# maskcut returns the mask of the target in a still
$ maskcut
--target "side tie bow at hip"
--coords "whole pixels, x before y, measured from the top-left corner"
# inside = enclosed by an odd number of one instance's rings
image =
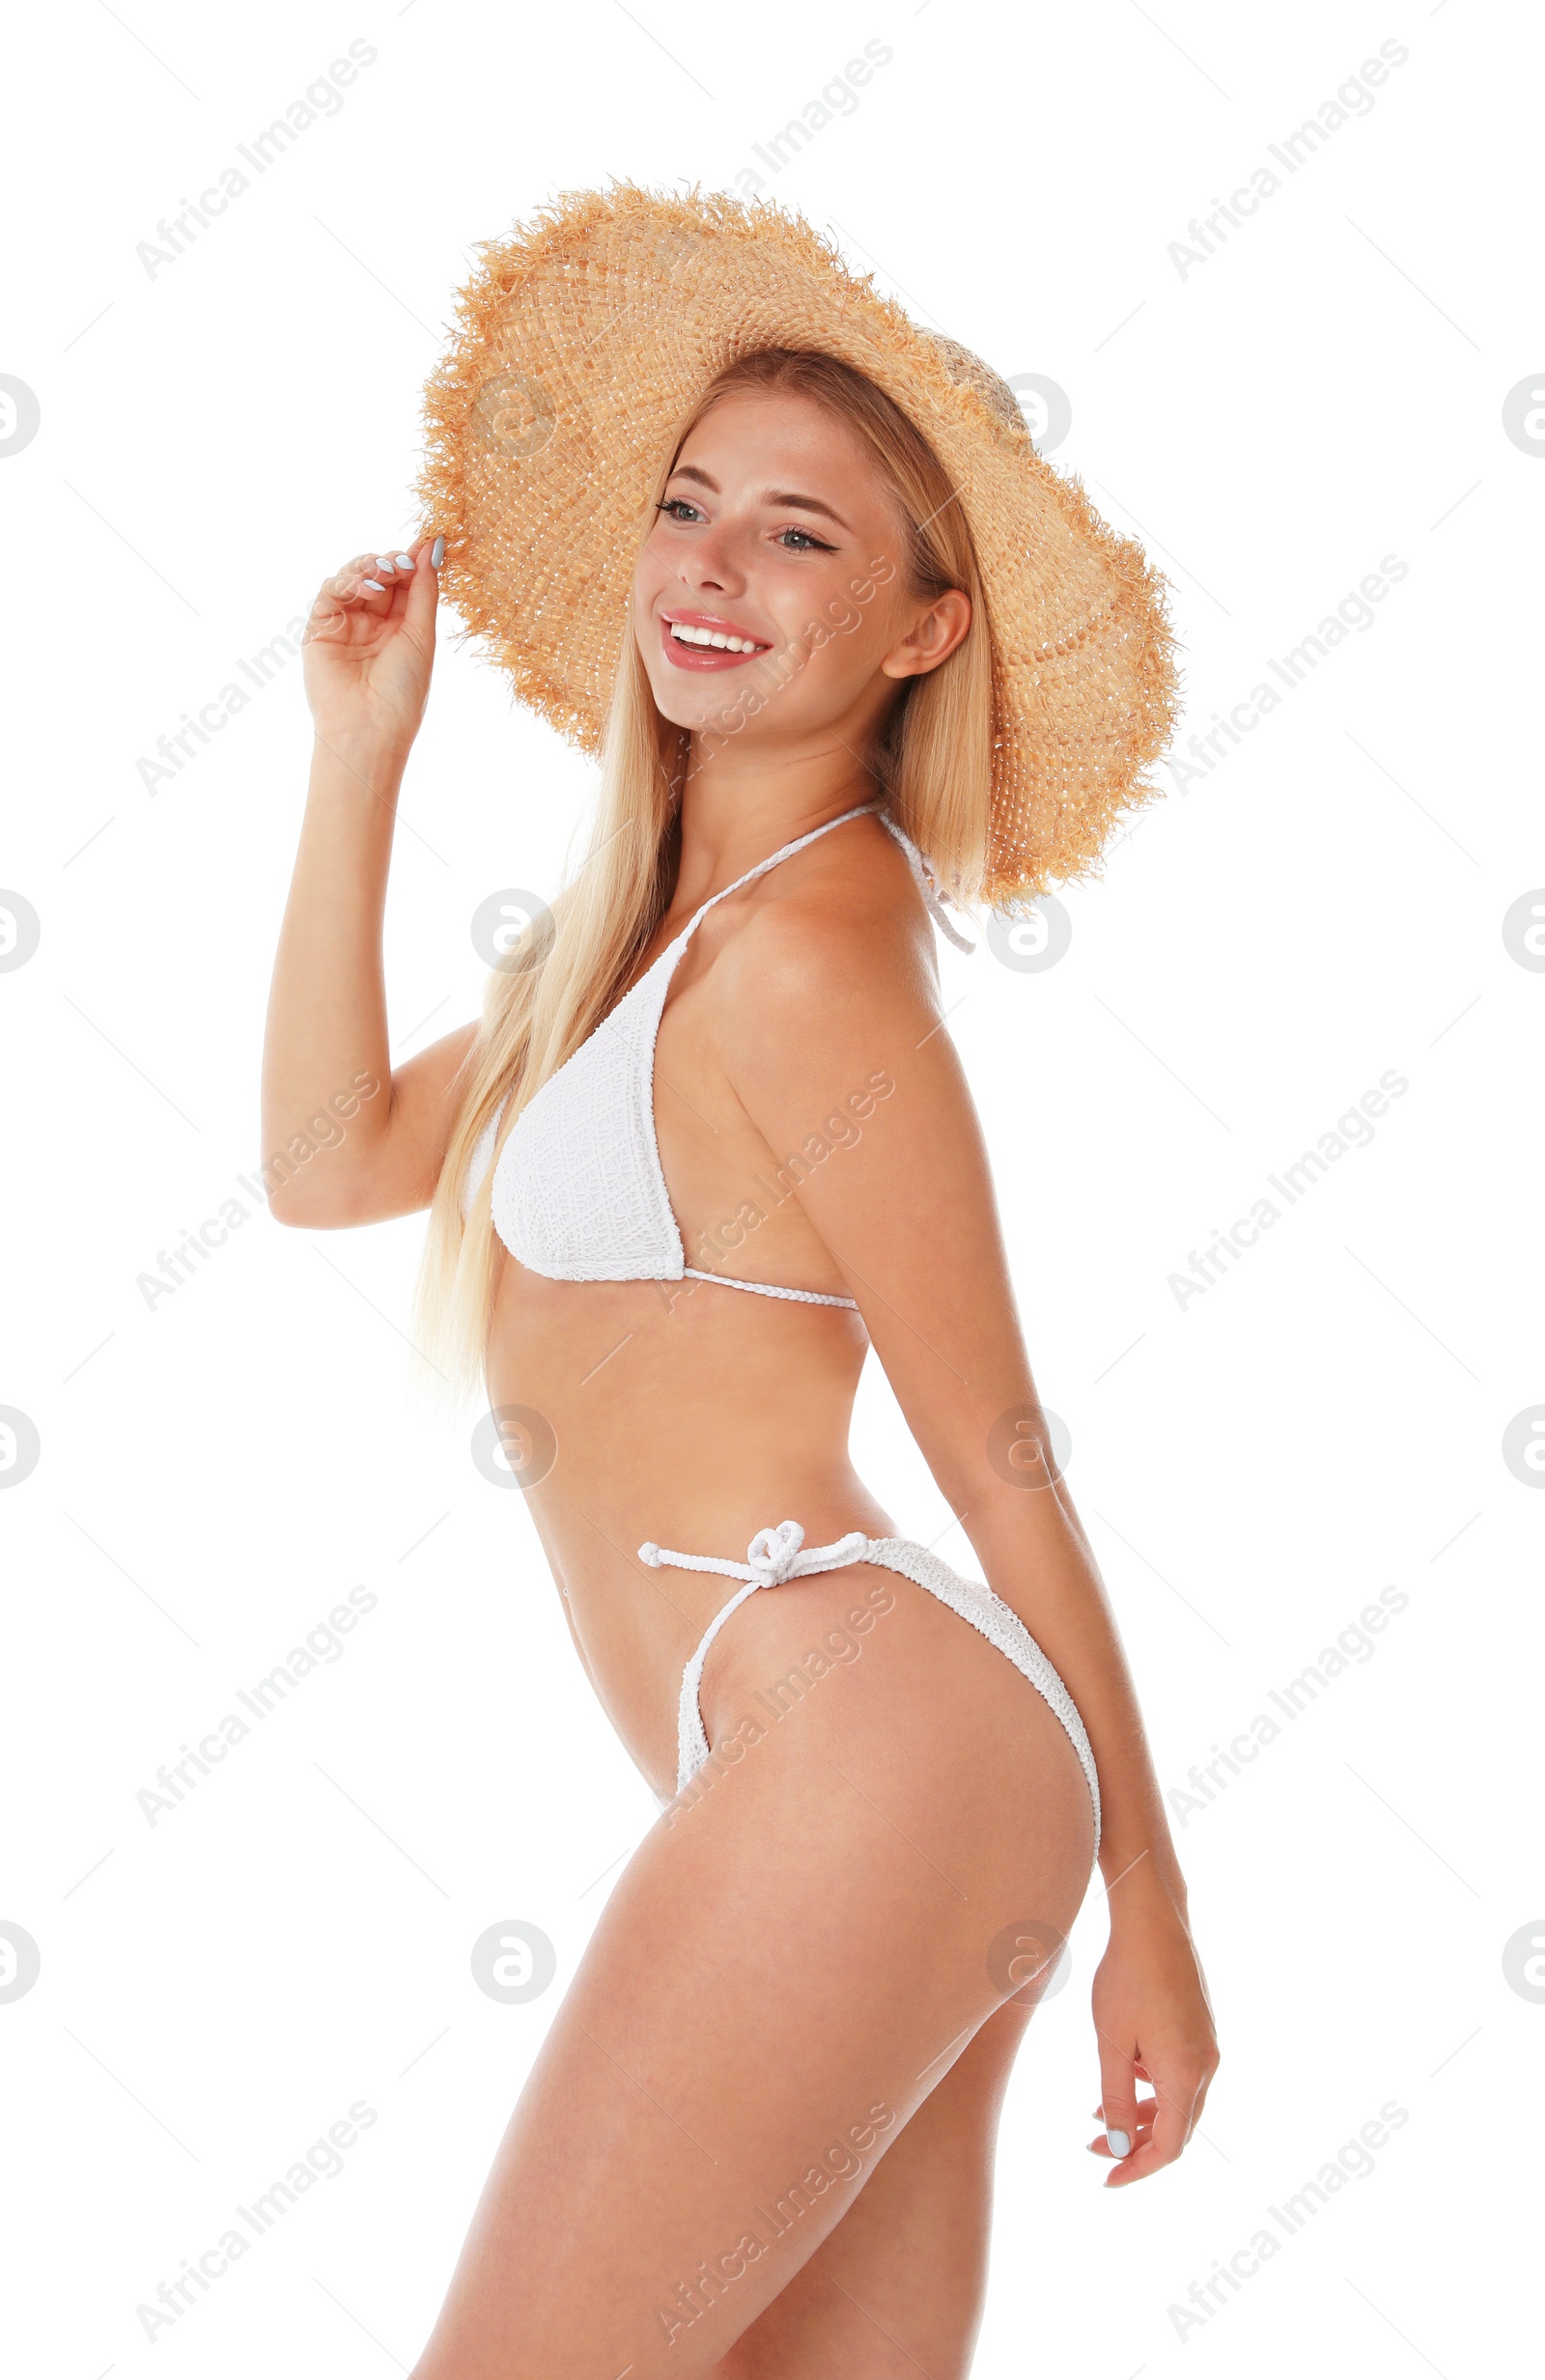
[[[832,1570],[870,1558],[871,1541],[863,1531],[853,1531],[831,1545],[804,1550],[802,1526],[787,1519],[775,1527],[760,1529],[751,1541],[744,1565],[719,1557],[691,1555],[648,1542],[638,1549],[639,1559],[650,1567],[669,1566],[694,1571],[715,1573],[744,1582],[710,1623],[684,1672],[678,1719],[679,1778],[689,1778],[710,1755],[698,1698],[706,1655],[728,1619],[760,1588],[781,1584],[795,1578]]]
[[[871,1542],[863,1531],[854,1531],[830,1545],[805,1550],[803,1526],[787,1519],[775,1527],[760,1529],[748,1547],[744,1564],[718,1557],[697,1556],[660,1547],[651,1541],[638,1548],[638,1558],[650,1567],[668,1566],[721,1575],[742,1580],[753,1588],[780,1584],[791,1579],[828,1571],[866,1559]]]

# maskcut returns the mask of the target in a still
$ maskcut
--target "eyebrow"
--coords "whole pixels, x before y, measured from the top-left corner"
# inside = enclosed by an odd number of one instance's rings
[[[763,491],[761,501],[773,508],[801,509],[826,518],[846,530],[850,525],[833,509],[819,499],[797,493],[771,490]],[[722,492],[711,476],[696,466],[679,465],[670,477],[686,477],[696,482],[715,494]]]

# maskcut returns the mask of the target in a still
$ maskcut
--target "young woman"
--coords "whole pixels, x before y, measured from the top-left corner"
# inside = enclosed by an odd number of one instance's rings
[[[999,902],[1088,865],[1167,728],[1171,680],[1157,582],[1033,452],[1012,397],[974,358],[915,329],[786,216],[628,190],[572,200],[485,263],[431,402],[433,537],[351,561],[316,597],[304,656],[317,742],[304,830],[276,967],[264,1085],[267,1149],[362,1071],[391,1089],[360,1106],[344,1141],[273,1192],[280,1220],[328,1227],[433,1207],[423,1325],[435,1357],[485,1378],[595,1692],[664,1807],[614,1890],[513,2115],[416,2380],[614,2380],[624,2372],[815,2380],[967,2371],[984,2292],[994,2132],[1014,2053],[1099,1860],[1110,1928],[1092,1994],[1109,2187],[1145,2178],[1178,2156],[1199,2116],[1218,2053],[1181,1879],[1122,1654],[1089,1545],[1048,1446],[1008,1275],[981,1134],[941,1016],[933,942],[942,884]],[[493,974],[486,1017],[392,1071],[379,947],[395,798],[428,695],[445,548],[453,596],[544,712],[604,754],[599,816],[574,882]],[[903,1534],[850,1466],[848,1417],[871,1346],[990,1585],[975,1585]]]

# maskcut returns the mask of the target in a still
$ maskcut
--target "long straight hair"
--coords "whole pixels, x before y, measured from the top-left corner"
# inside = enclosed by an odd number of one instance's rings
[[[589,849],[557,897],[531,966],[491,974],[479,1032],[451,1089],[461,1103],[431,1211],[417,1295],[414,1336],[421,1353],[464,1394],[480,1386],[486,1358],[494,1248],[491,1197],[496,1152],[464,1218],[462,1190],[475,1147],[504,1100],[499,1147],[523,1107],[611,1010],[671,902],[679,857],[681,798],[690,757],[688,735],[660,714],[629,618],[608,707]],[[923,850],[941,884],[962,904],[978,893],[987,861],[994,726],[992,650],[983,594],[965,514],[936,454],[918,430],[875,383],[838,359],[814,351],[770,349],[749,353],[714,378],[679,426],[663,457],[639,541],[644,543],[684,442],[716,403],[734,392],[798,394],[821,405],[867,442],[904,524],[902,570],[909,593],[923,602],[958,587],[972,602],[972,626],[958,649],[941,665],[907,682],[865,763],[895,822]]]

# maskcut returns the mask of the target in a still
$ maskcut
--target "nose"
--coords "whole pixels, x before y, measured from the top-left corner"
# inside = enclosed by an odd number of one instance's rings
[[[705,528],[693,541],[688,552],[682,559],[679,572],[683,584],[690,590],[714,591],[724,595],[744,591],[747,579],[740,542],[732,526],[722,519]]]

